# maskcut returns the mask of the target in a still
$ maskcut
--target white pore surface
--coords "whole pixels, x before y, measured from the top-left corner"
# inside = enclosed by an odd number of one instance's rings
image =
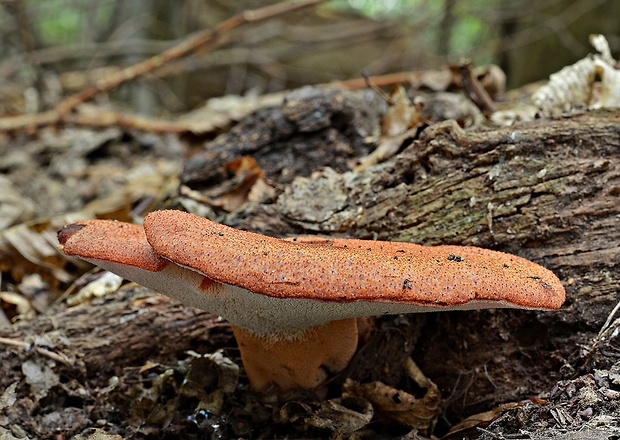
[[[150,288],[190,306],[211,312],[224,318],[230,322],[253,332],[274,339],[291,339],[297,337],[307,328],[335,320],[391,314],[401,314],[453,310],[465,310],[489,308],[516,308],[513,304],[497,301],[473,301],[457,306],[437,306],[406,303],[355,301],[347,303],[298,299],[283,299],[257,294],[235,286],[226,285],[215,282],[205,283],[206,290],[200,287],[205,279],[204,275],[171,262],[165,269],[159,272],[152,272],[122,264],[94,259],[87,259],[92,263],[146,287]]]

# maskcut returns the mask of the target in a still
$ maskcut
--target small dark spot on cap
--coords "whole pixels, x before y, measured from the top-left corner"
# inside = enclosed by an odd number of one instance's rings
[[[542,280],[543,279],[539,276],[528,276],[526,277],[537,281],[545,288],[550,289],[554,288],[550,284]]]
[[[403,290],[407,289],[411,290],[412,288],[408,279],[405,279],[403,283]]]
[[[463,261],[463,258],[461,256],[457,256],[453,254],[449,254],[450,255],[446,258],[450,261],[461,262]]]
[[[399,393],[395,393],[392,397],[392,401],[397,404],[403,403],[399,395]]]

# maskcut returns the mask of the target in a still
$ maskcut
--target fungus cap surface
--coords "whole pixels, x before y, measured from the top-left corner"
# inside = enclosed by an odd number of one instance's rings
[[[306,328],[342,319],[390,314],[498,307],[541,308],[558,308],[564,300],[564,288],[549,270],[516,256],[470,247],[442,246],[434,248],[402,243],[341,239],[331,240],[318,238],[289,241],[236,230],[181,211],[158,211],[145,218],[145,227],[105,220],[93,220],[68,226],[59,232],[60,247],[66,254],[77,256],[138,283],[177,299],[185,304],[218,314],[238,326],[274,340],[300,338]]]
[[[143,227],[128,223],[111,220],[87,220],[65,226],[57,233],[61,251],[67,255],[76,256],[84,259],[91,258],[138,267],[151,271],[160,271],[168,264],[167,260],[156,254],[146,240]]]
[[[558,308],[564,301],[564,288],[552,272],[534,263],[514,255],[473,247],[447,246],[429,247],[406,243],[353,240],[331,240],[313,239],[313,243],[278,239],[235,229],[181,211],[158,211],[148,215],[145,221],[146,238],[157,253],[179,264],[200,272],[215,280],[275,298],[291,298],[330,302],[388,302],[440,308],[462,307],[473,301],[537,309]]]

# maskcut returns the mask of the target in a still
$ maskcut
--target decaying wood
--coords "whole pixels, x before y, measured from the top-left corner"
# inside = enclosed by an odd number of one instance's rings
[[[90,375],[95,370],[104,378],[128,366],[134,366],[149,358],[165,361],[189,349],[197,349],[201,346],[212,346],[220,335],[230,339],[228,326],[209,313],[185,307],[164,296],[156,295],[151,291],[131,284],[122,288],[117,294],[72,307],[58,306],[51,309],[48,314],[29,322],[18,323],[10,330],[4,329],[2,336],[12,340],[25,342],[31,346],[42,346],[52,353],[61,354],[66,361],[60,368],[61,373]],[[29,349],[4,345],[2,365],[13,365],[19,371],[20,362],[33,357],[47,357]],[[20,374],[3,376],[1,386],[6,386],[18,379]],[[217,338],[212,339],[213,331]]]
[[[541,120],[493,130],[464,131],[451,121],[432,125],[393,159],[356,174],[326,169],[281,185],[282,192],[275,202],[253,203],[225,217],[226,224],[278,236],[303,233],[416,242],[431,245],[440,243],[474,245],[510,252],[531,259],[553,270],[567,287],[568,301],[560,312],[487,311],[432,314],[420,322],[421,329],[409,330],[415,317],[382,319],[382,341],[403,343],[396,366],[411,352],[422,370],[438,384],[444,398],[445,415],[454,422],[477,411],[488,410],[494,403],[514,401],[548,392],[558,380],[577,374],[583,355],[576,347],[594,338],[616,302],[620,283],[617,266],[620,262],[620,112],[614,111],[583,112],[555,120]],[[79,382],[91,380],[90,387],[104,387],[111,376],[126,368],[143,366],[147,361],[172,361],[187,350],[207,351],[212,347],[232,344],[227,328],[207,313],[188,309],[146,290],[126,288],[119,295],[68,309],[63,303],[35,319],[0,331],[1,337],[40,344],[69,360],[68,364],[55,363],[56,371]],[[16,383],[25,386],[20,368],[25,360],[45,355],[9,345],[0,355],[7,374],[0,378],[0,389]],[[367,372],[363,357],[352,369],[355,380],[376,379],[383,369],[391,386],[403,379],[387,363]],[[389,336],[391,331],[400,336],[409,331],[413,340],[420,333],[416,347],[407,344],[407,338]],[[359,353],[376,363],[378,349]]]
[[[423,333],[416,351],[421,368],[442,386],[453,391],[457,413],[472,411],[471,403],[483,396],[497,402],[518,399],[542,392],[563,375],[579,373],[565,366],[584,356],[575,346],[594,337],[618,299],[620,280],[617,267],[620,260],[620,129],[620,113],[597,110],[554,120],[540,120],[491,131],[464,132],[453,121],[431,126],[410,146],[394,159],[356,175],[327,170],[310,178],[298,178],[286,187],[275,205],[259,205],[226,219],[229,224],[278,235],[290,233],[293,225],[296,232],[408,241],[431,245],[443,243],[474,245],[513,253],[535,261],[553,270],[566,285],[568,298],[561,312],[544,314],[499,311],[435,315]],[[514,383],[528,383],[528,390],[515,387]],[[473,408],[484,409],[478,402]]]
[[[597,111],[551,121],[543,120],[490,131],[466,132],[450,121],[429,127],[420,138],[395,158],[358,174],[338,173],[327,170],[311,178],[298,178],[286,187],[275,205],[254,206],[228,219],[228,223],[276,235],[290,233],[292,226],[313,233],[385,240],[408,241],[429,245],[444,244],[474,245],[511,252],[542,263],[556,271],[566,281],[579,284],[577,277],[597,274],[616,265],[620,246],[620,231],[617,227],[617,216],[620,212],[620,116],[617,112]],[[610,293],[618,286],[601,281],[602,293]]]

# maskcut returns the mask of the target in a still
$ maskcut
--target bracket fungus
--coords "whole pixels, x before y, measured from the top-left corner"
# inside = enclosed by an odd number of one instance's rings
[[[144,227],[110,220],[89,220],[66,226],[57,233],[61,250],[67,255],[75,256],[192,306],[218,314],[230,322],[239,346],[243,363],[252,388],[261,392],[273,384],[281,391],[299,388],[313,388],[323,384],[329,373],[339,372],[346,367],[356,351],[358,340],[357,318],[389,314],[505,307],[531,309],[554,309],[562,306],[565,296],[563,285],[552,272],[527,260],[510,254],[473,247],[451,246],[426,247],[409,243],[315,238],[281,239],[234,229],[188,213],[167,210],[150,213],[144,220]]]

